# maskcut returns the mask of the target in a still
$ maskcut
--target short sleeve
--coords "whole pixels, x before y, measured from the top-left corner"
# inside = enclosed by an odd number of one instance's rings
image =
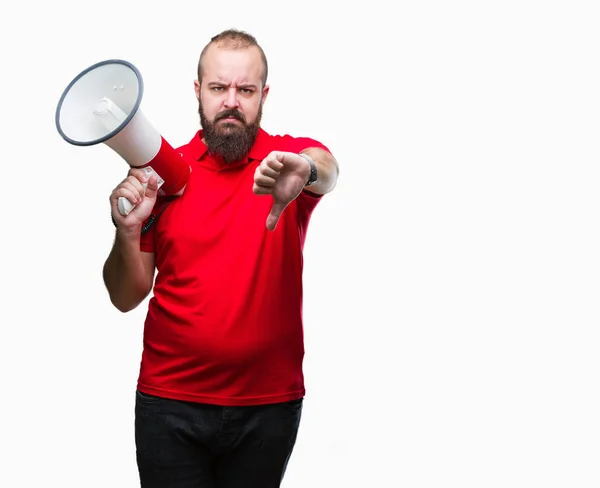
[[[286,143],[286,151],[298,153],[308,148],[313,147],[322,149],[331,154],[329,148],[319,141],[311,138],[305,137],[298,137],[296,138],[290,138]]]

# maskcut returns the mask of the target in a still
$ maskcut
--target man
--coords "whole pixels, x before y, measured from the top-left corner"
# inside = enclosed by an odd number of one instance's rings
[[[114,245],[104,266],[104,280],[112,302],[122,313],[134,309],[153,291],[144,327],[144,346],[136,394],[135,429],[138,468],[142,487],[270,488],[279,487],[297,436],[303,400],[302,251],[310,216],[323,195],[335,188],[339,165],[326,147],[312,138],[268,135],[260,126],[263,105],[268,95],[266,55],[251,34],[229,29],[212,38],[201,53],[195,90],[199,105],[201,128],[187,145],[177,149],[193,169],[183,195],[171,198],[158,197],[156,176],[147,179],[139,169],[132,169],[109,197],[117,230]],[[117,210],[117,198],[124,197],[137,207],[123,218]],[[151,215],[159,216],[147,232],[141,232]]]

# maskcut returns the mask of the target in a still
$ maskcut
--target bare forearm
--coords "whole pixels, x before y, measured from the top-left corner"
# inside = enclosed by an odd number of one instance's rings
[[[335,158],[329,153],[320,148],[309,148],[301,152],[306,154],[312,158],[317,168],[317,179],[313,184],[306,188],[307,191],[317,194],[325,194],[333,190],[337,182],[339,171],[339,167]]]
[[[140,249],[139,237],[128,236],[117,231],[113,247],[104,265],[103,276],[111,301],[116,308],[123,312],[127,312],[138,306],[150,292],[152,286],[154,271],[149,269],[149,263],[145,262]]]

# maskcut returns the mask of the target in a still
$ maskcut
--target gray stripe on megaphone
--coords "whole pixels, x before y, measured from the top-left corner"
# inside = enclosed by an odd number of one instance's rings
[[[71,144],[79,146],[88,146],[98,144],[104,142],[113,137],[117,134],[129,123],[136,113],[140,105],[144,90],[143,81],[140,71],[131,63],[127,61],[119,59],[110,59],[93,64],[77,75],[69,84],[63,92],[58,103],[55,116],[55,121],[56,127],[59,133],[64,140]],[[61,117],[64,118],[70,114],[64,114],[65,103],[70,95],[72,95],[75,88],[79,87],[78,82],[87,75],[107,65],[121,65],[126,67],[135,74],[136,80],[137,95],[132,105],[129,109],[126,117],[116,128],[107,133],[93,139],[76,139],[69,136],[63,128],[61,122]],[[85,107],[81,107],[82,113],[84,113]],[[93,85],[88,89],[93,90]],[[101,98],[96,101],[100,102]]]

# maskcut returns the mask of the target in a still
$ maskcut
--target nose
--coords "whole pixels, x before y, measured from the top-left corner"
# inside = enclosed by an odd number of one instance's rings
[[[226,98],[224,104],[227,109],[238,108],[239,104],[239,102],[237,96],[237,91],[235,87],[230,87],[228,90]]]

